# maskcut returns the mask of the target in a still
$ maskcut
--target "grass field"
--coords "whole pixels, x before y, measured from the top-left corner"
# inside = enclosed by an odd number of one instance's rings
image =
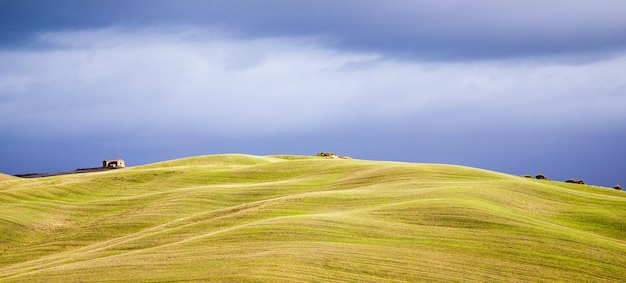
[[[7,180],[15,177],[8,175],[0,173],[0,181]]]
[[[112,171],[29,179],[0,175],[0,282],[177,281],[240,282],[371,282],[460,281],[525,282],[548,281],[579,282],[624,282],[626,270],[626,193],[609,189],[567,183],[535,180],[461,166],[325,159],[317,157],[287,156],[212,155],[189,158]]]

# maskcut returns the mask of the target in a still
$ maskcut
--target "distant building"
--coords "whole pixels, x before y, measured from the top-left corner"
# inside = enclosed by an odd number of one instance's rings
[[[103,166],[101,167],[108,168],[124,168],[125,166],[124,160],[117,158],[119,159],[105,160],[103,162]]]

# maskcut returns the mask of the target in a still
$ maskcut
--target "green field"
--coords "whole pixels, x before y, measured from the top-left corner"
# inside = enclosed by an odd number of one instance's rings
[[[45,282],[126,281],[161,282],[165,281],[238,282],[384,282],[455,281],[526,282],[549,281],[578,282],[623,282],[626,277],[626,193],[610,189],[568,183],[536,180],[461,166],[351,160],[332,160],[319,157],[289,156],[212,155],[182,159],[111,171],[30,179],[0,175],[0,282]]]

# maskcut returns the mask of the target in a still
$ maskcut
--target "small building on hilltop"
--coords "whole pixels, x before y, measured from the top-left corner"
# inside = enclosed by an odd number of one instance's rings
[[[124,168],[125,166],[124,160],[117,158],[119,159],[105,160],[104,159],[102,168]]]
[[[340,156],[332,152],[321,152],[316,155],[319,156],[324,157],[332,159],[352,159],[351,157],[347,156]]]

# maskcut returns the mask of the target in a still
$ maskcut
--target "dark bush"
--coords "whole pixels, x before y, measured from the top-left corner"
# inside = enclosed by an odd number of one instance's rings
[[[541,180],[549,180],[544,176],[546,175],[540,174],[539,174],[535,176],[536,179]]]
[[[520,177],[529,178],[534,178],[530,175],[523,175]]]
[[[336,155],[335,153],[331,152],[321,152],[317,154],[317,156],[328,157],[335,155]]]
[[[570,183],[581,184],[585,185],[586,184],[583,180],[569,179],[564,182]]]
[[[622,191],[620,190],[623,190],[623,187],[621,185],[617,184],[614,188],[614,189]]]

